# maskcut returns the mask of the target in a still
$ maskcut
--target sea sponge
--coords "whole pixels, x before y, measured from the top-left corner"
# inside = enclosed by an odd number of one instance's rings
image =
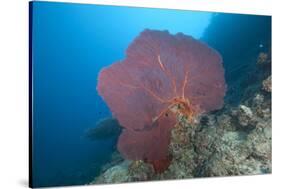
[[[130,45],[127,50],[125,59],[105,68],[100,72],[97,89],[99,93],[106,102],[113,114],[124,128],[118,142],[118,148],[125,158],[133,160],[145,160],[151,163],[155,162],[157,169],[162,170],[160,161],[167,162],[168,157],[168,146],[170,139],[170,130],[176,123],[176,116],[181,115],[186,116],[191,122],[197,114],[209,111],[219,109],[223,106],[223,100],[226,89],[222,59],[218,52],[209,47],[205,44],[189,36],[179,33],[175,35],[171,35],[168,31],[158,31],[146,29]]]

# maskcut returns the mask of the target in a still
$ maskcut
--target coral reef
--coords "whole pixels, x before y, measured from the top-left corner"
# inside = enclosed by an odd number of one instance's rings
[[[172,161],[167,170],[162,173],[155,173],[150,164],[147,164],[142,161],[137,162],[132,161],[128,167],[127,174],[120,182],[140,181],[149,180],[156,180],[177,179],[199,177],[224,176],[243,175],[271,173],[271,100],[258,92],[255,98],[251,99],[249,106],[241,105],[235,108],[233,107],[214,113],[206,114],[200,117],[196,123],[190,124],[185,118],[180,118],[179,123],[172,129],[171,140],[169,147],[169,152],[173,157]]]
[[[225,76],[228,87],[227,93],[224,99],[224,105],[222,109],[214,111],[203,111],[195,116],[190,116],[192,111],[187,114],[174,114],[174,127],[169,127],[170,136],[167,150],[167,158],[157,162],[160,167],[165,169],[160,172],[155,170],[148,159],[144,158],[140,161],[130,161],[126,167],[127,171],[121,182],[152,180],[160,180],[217,176],[247,175],[271,173],[271,93],[272,89],[271,82],[271,17],[259,17],[248,15],[216,14],[201,39],[219,51],[223,58],[224,62]],[[142,42],[141,38],[132,44],[127,52],[128,57],[132,60],[136,58],[142,62],[140,68],[152,70],[142,77],[147,77],[153,79],[157,78],[154,74],[157,70],[154,66],[153,70],[146,63],[154,62],[160,68],[175,69],[170,73],[178,72],[175,63],[181,62],[180,58],[170,65],[169,61],[175,59],[174,54],[164,51],[167,56],[157,53],[161,47],[169,51],[174,48],[167,48],[167,44],[157,42],[150,44],[151,38],[146,38]],[[154,83],[144,80],[143,86],[150,86],[150,90],[166,100],[174,89],[171,81],[158,79]],[[142,117],[144,112],[132,111],[139,119],[147,121],[146,118],[155,116],[152,109],[154,104],[150,102],[152,106],[146,108],[146,117]],[[150,130],[151,124],[144,124],[135,118],[134,120],[125,120],[136,124],[133,130]],[[120,101],[124,98],[127,104],[134,105],[126,96],[134,94],[135,90],[121,88],[117,89],[113,88],[112,90],[126,92]],[[171,83],[170,86],[163,86],[164,91],[156,91],[152,86],[156,85]],[[129,73],[124,75],[119,81],[135,81]],[[180,48],[185,45],[180,45],[167,37],[166,42],[171,42]],[[108,79],[116,78],[116,73],[108,74]],[[143,103],[145,94],[137,99]],[[141,76],[135,69],[131,74]],[[190,88],[192,92],[198,93],[197,88]],[[104,172],[98,177],[104,177],[108,173]],[[137,43],[147,48],[138,48]],[[146,141],[142,147],[152,143]],[[137,109],[143,107],[138,105],[133,107]],[[192,60],[194,59],[185,57],[184,60]],[[140,139],[135,139],[136,143],[140,143]],[[162,142],[154,140],[157,145]],[[199,77],[205,74],[198,72]],[[182,35],[176,35],[178,37],[182,39]],[[119,70],[126,70],[124,66]],[[126,150],[135,150],[128,147]],[[161,45],[154,47],[155,43]],[[127,67],[134,66],[127,64]],[[192,122],[189,117],[193,117]],[[164,140],[166,146],[168,142]],[[151,150],[157,147],[153,146]],[[218,108],[208,110],[214,110],[222,107]]]
[[[129,161],[123,161],[123,162],[107,169],[103,174],[98,177],[91,183],[89,184],[106,184],[117,183],[128,182],[129,180],[128,172],[128,168],[130,163]]]
[[[199,177],[224,176],[261,174],[271,173],[271,157],[272,153],[271,138],[271,73],[264,78],[268,78],[263,81],[262,77],[258,80],[260,88],[249,94],[237,105],[233,105],[227,104],[220,110],[202,114],[191,122],[184,115],[177,115],[177,124],[172,129],[168,152],[173,158],[167,169],[160,173],[155,171],[152,166],[144,161],[131,161],[127,167],[126,175],[119,182],[141,181],[148,180],[160,180],[190,178]],[[112,173],[105,173],[107,178]],[[100,177],[105,177],[102,173]]]
[[[262,65],[271,63],[269,56],[267,53],[261,52],[261,54],[260,52],[258,56],[257,63],[258,65]]]
[[[263,86],[263,90],[268,91],[266,92],[271,92],[272,87],[271,84],[271,76],[268,77],[268,78],[264,80],[262,84]]]
[[[152,180],[154,175],[155,177],[155,173],[152,165],[141,160],[137,161],[123,160],[120,163],[113,165],[109,168],[106,164],[107,169],[103,171],[101,175],[95,178],[95,180],[89,184],[94,184],[115,183],[132,182]]]
[[[239,124],[242,126],[246,126],[250,125],[252,120],[253,120],[253,114],[252,110],[248,107],[244,105],[240,105],[238,109],[238,116]]]
[[[152,165],[141,160],[137,161],[135,161],[131,163],[129,167],[129,171],[128,173],[129,177],[128,181],[134,182],[135,181],[146,181],[152,179],[152,177],[155,173],[154,169]]]
[[[162,172],[169,166],[171,159],[168,153],[168,146],[170,142],[170,133],[177,121],[176,117],[182,115],[192,121],[196,115],[214,110],[219,109],[223,106],[223,98],[225,94],[226,88],[221,56],[214,50],[203,43],[189,36],[179,33],[174,36],[165,31],[144,30],[132,43],[127,50],[125,59],[106,68],[100,72],[98,86],[97,88],[99,93],[107,103],[113,114],[124,128],[118,142],[118,148],[121,153],[126,159],[135,160],[142,160],[153,165],[156,172]]]
[[[118,151],[114,151],[111,156],[110,158],[110,162],[109,160],[105,165],[104,164],[100,170],[100,172],[104,173],[105,172],[112,167],[117,165],[123,162],[124,160],[120,153]]]

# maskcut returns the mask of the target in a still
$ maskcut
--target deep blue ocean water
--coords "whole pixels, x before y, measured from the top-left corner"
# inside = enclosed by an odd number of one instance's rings
[[[202,37],[205,29],[210,23],[213,13],[171,10],[94,5],[61,3],[41,2],[33,2],[31,11],[32,17],[32,47],[33,109],[33,182],[34,186],[44,186],[86,184],[93,180],[102,165],[108,161],[112,151],[113,140],[91,141],[85,137],[85,130],[93,128],[98,121],[111,115],[105,103],[97,93],[96,89],[98,72],[104,67],[124,58],[126,49],[136,36],[145,29],[167,30],[173,34],[180,32],[190,35],[198,39]]]
[[[34,148],[33,163],[33,179],[35,186],[79,184],[87,183],[93,179],[99,166],[106,162],[106,158],[111,154],[111,141],[91,141],[84,137],[85,130],[94,127],[97,121],[111,115],[106,105],[98,95],[96,89],[98,72],[104,67],[124,58],[126,48],[140,32],[147,28],[151,29],[168,30],[172,33],[182,32],[199,38],[208,24],[212,13],[153,9],[105,6],[60,3],[34,2],[32,11],[33,17],[32,24],[33,64],[33,126]]]

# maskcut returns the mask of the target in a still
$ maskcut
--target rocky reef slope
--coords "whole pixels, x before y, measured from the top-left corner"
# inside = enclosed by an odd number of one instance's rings
[[[244,15],[230,15],[218,14],[213,18],[212,23],[206,31],[202,40],[206,42],[220,52],[223,56],[228,90],[224,107],[220,110],[201,115],[196,119],[194,123],[190,124],[185,117],[178,117],[178,124],[172,129],[171,136],[171,141],[169,147],[169,152],[172,158],[172,162],[166,171],[160,174],[155,173],[152,166],[142,161],[131,161],[125,160],[119,155],[114,154],[111,163],[104,166],[100,175],[90,184],[117,183],[139,181],[177,179],[203,177],[224,176],[245,175],[262,174],[271,173],[271,156],[272,152],[271,145],[271,89],[271,17],[259,17]]]
[[[173,158],[172,162],[166,171],[160,174],[156,174],[153,170],[152,166],[141,161],[132,161],[124,160],[119,156],[114,155],[116,164],[112,164],[97,177],[93,183],[114,183],[138,181],[176,179],[200,177],[222,176],[245,175],[271,173],[271,77],[270,75],[257,83],[260,89],[250,95],[238,105],[234,106],[226,104],[224,108],[218,111],[199,116],[194,123],[190,124],[185,117],[178,117],[179,121],[177,125],[173,128],[171,135],[171,142],[169,146],[169,152]],[[262,64],[268,64],[265,60]]]

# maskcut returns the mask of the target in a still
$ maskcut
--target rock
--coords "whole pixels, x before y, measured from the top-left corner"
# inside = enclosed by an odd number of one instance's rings
[[[110,161],[109,162],[102,166],[101,171],[101,172],[105,172],[108,169],[123,162],[124,160],[120,153],[118,151],[114,151],[111,155]]]
[[[130,162],[125,160],[120,164],[114,166],[106,170],[105,172],[95,179],[95,181],[90,184],[95,184],[118,183],[128,182],[129,180],[128,169]]]
[[[230,115],[226,114],[223,114],[217,117],[217,122],[220,128],[222,128],[225,132],[226,130],[231,131],[235,130],[235,126],[234,128],[233,125],[231,121],[231,119],[232,119]],[[233,111],[232,113],[234,113]]]
[[[262,160],[266,160],[271,158],[271,128],[269,127],[258,127],[248,135],[247,140],[247,144],[251,150],[252,152],[252,156]]]
[[[199,120],[191,124],[185,117],[179,117],[179,123],[172,129],[169,150],[169,154],[173,159],[167,170],[160,174],[154,172],[153,168],[150,164],[140,161],[129,162],[125,161],[108,169],[98,177],[94,183],[113,183],[154,180],[180,179],[198,177],[221,176],[247,175],[271,173],[271,156],[272,152],[271,148],[271,100],[270,95],[263,95],[258,93],[252,95],[251,99],[248,99],[237,107],[231,106],[219,112],[214,112],[202,115]]]
[[[262,89],[266,91],[267,92],[271,92],[272,90],[272,83],[271,85],[272,81],[271,76],[270,76],[262,82]]]
[[[146,181],[151,179],[153,174],[154,174],[154,170],[152,165],[144,162],[145,161],[134,161],[131,163],[130,164],[128,169],[129,181],[135,182],[133,181]]]
[[[256,106],[260,106],[264,101],[264,96],[261,94],[257,94],[253,99],[253,105]]]
[[[262,65],[270,63],[270,59],[268,54],[263,52],[259,53],[257,60],[257,64],[260,65]]]
[[[238,116],[239,124],[243,126],[248,126],[253,118],[253,114],[252,110],[248,107],[244,105],[240,105],[239,108]]]

